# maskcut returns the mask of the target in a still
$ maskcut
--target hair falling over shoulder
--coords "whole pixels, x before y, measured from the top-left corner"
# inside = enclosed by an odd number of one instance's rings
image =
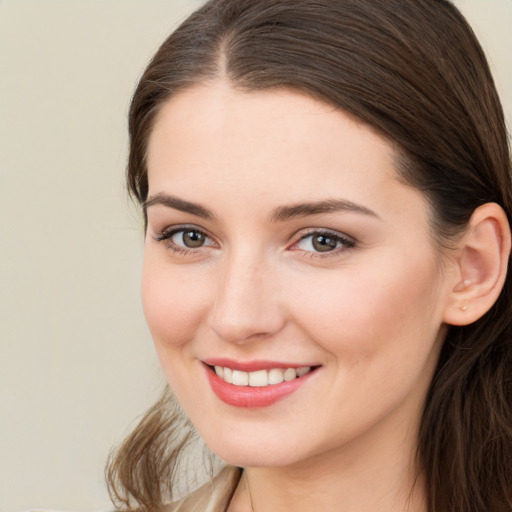
[[[135,428],[114,453],[110,455],[105,473],[110,497],[119,510],[136,510],[158,512],[173,495],[172,483],[175,479],[175,474],[185,449],[196,435],[167,386],[160,398],[144,415]]]
[[[240,0],[211,0],[193,14],[164,42],[144,72],[132,100],[129,119],[130,141],[127,181],[132,195],[142,204],[148,194],[146,151],[155,117],[163,103],[179,91],[222,74],[235,86],[248,92],[281,87],[295,89],[352,114],[393,142],[400,153],[396,169],[404,180],[424,193],[431,207],[432,230],[440,244],[449,245],[451,239],[463,231],[474,209],[487,202],[497,202],[512,221],[511,157],[504,115],[486,59],[470,27],[453,4],[444,0]],[[509,272],[502,292],[492,309],[477,322],[463,327],[450,326],[424,408],[418,444],[418,468],[427,483],[429,512],[512,512],[512,278]],[[112,498],[123,511],[157,512],[172,495],[174,470],[192,431],[167,392],[149,411],[108,462],[107,478]]]

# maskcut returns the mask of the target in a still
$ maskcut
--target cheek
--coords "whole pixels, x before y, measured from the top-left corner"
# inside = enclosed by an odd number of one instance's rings
[[[375,359],[379,365],[395,365],[417,352],[419,346],[423,356],[430,350],[440,326],[435,309],[435,268],[430,259],[424,258],[414,261],[398,261],[395,255],[393,264],[360,266],[326,274],[311,285],[305,277],[294,295],[294,316],[314,340],[339,361],[345,359],[348,364],[355,365],[359,362]]]
[[[196,362],[191,353],[190,347],[197,334],[197,329],[201,322],[204,310],[204,300],[200,292],[205,288],[198,286],[198,280],[185,273],[179,266],[166,264],[165,259],[149,252],[144,255],[141,283],[141,293],[144,313],[163,372],[174,393],[182,405],[190,405],[189,397],[194,397],[196,392],[193,379],[189,379],[191,367]],[[193,399],[191,403],[200,404],[197,399]]]
[[[327,353],[326,368],[329,384],[326,388],[324,405],[329,412],[329,421],[325,422],[327,437],[339,440],[350,438],[369,428],[392,411],[402,411],[404,422],[417,417],[419,405],[428,389],[438,356],[440,325],[432,308],[435,292],[434,275],[430,265],[412,265],[405,268],[387,267],[388,274],[384,275],[369,268],[358,267],[357,272],[342,272],[317,280],[314,287],[308,286],[305,278],[302,282],[302,290],[294,304],[294,318],[311,340]],[[314,410],[309,421],[315,421]],[[334,435],[329,425],[335,425]]]
[[[206,307],[205,292],[200,279],[180,271],[180,267],[168,265],[147,253],[144,258],[141,283],[141,291],[144,314],[157,349],[161,346],[179,347],[190,341]]]

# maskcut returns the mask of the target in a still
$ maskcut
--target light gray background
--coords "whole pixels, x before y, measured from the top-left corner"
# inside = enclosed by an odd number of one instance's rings
[[[202,2],[195,0],[60,0],[0,0],[0,511],[15,512],[34,507],[76,510],[96,510],[109,508],[102,477],[104,461],[111,446],[122,438],[138,415],[157,397],[163,382],[142,315],[139,297],[139,275],[142,247],[141,221],[126,197],[123,180],[127,144],[126,115],[132,90],[149,57],[177,22]],[[512,0],[457,0],[457,4],[469,18],[488,53],[511,126],[512,113]]]

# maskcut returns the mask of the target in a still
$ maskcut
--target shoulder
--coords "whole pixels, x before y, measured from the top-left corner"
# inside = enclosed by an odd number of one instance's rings
[[[215,478],[184,498],[165,507],[164,512],[224,512],[227,508],[240,479],[242,469],[231,466],[227,466],[221,470]]]

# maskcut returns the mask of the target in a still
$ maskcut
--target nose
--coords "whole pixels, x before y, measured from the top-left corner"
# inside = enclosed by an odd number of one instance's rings
[[[237,254],[231,257],[226,261],[224,269],[220,273],[217,291],[209,317],[210,327],[219,337],[228,342],[239,344],[274,335],[282,329],[285,323],[285,316],[279,300],[279,285],[274,277],[275,271],[270,264],[265,264],[262,258],[257,258],[252,255]]]

